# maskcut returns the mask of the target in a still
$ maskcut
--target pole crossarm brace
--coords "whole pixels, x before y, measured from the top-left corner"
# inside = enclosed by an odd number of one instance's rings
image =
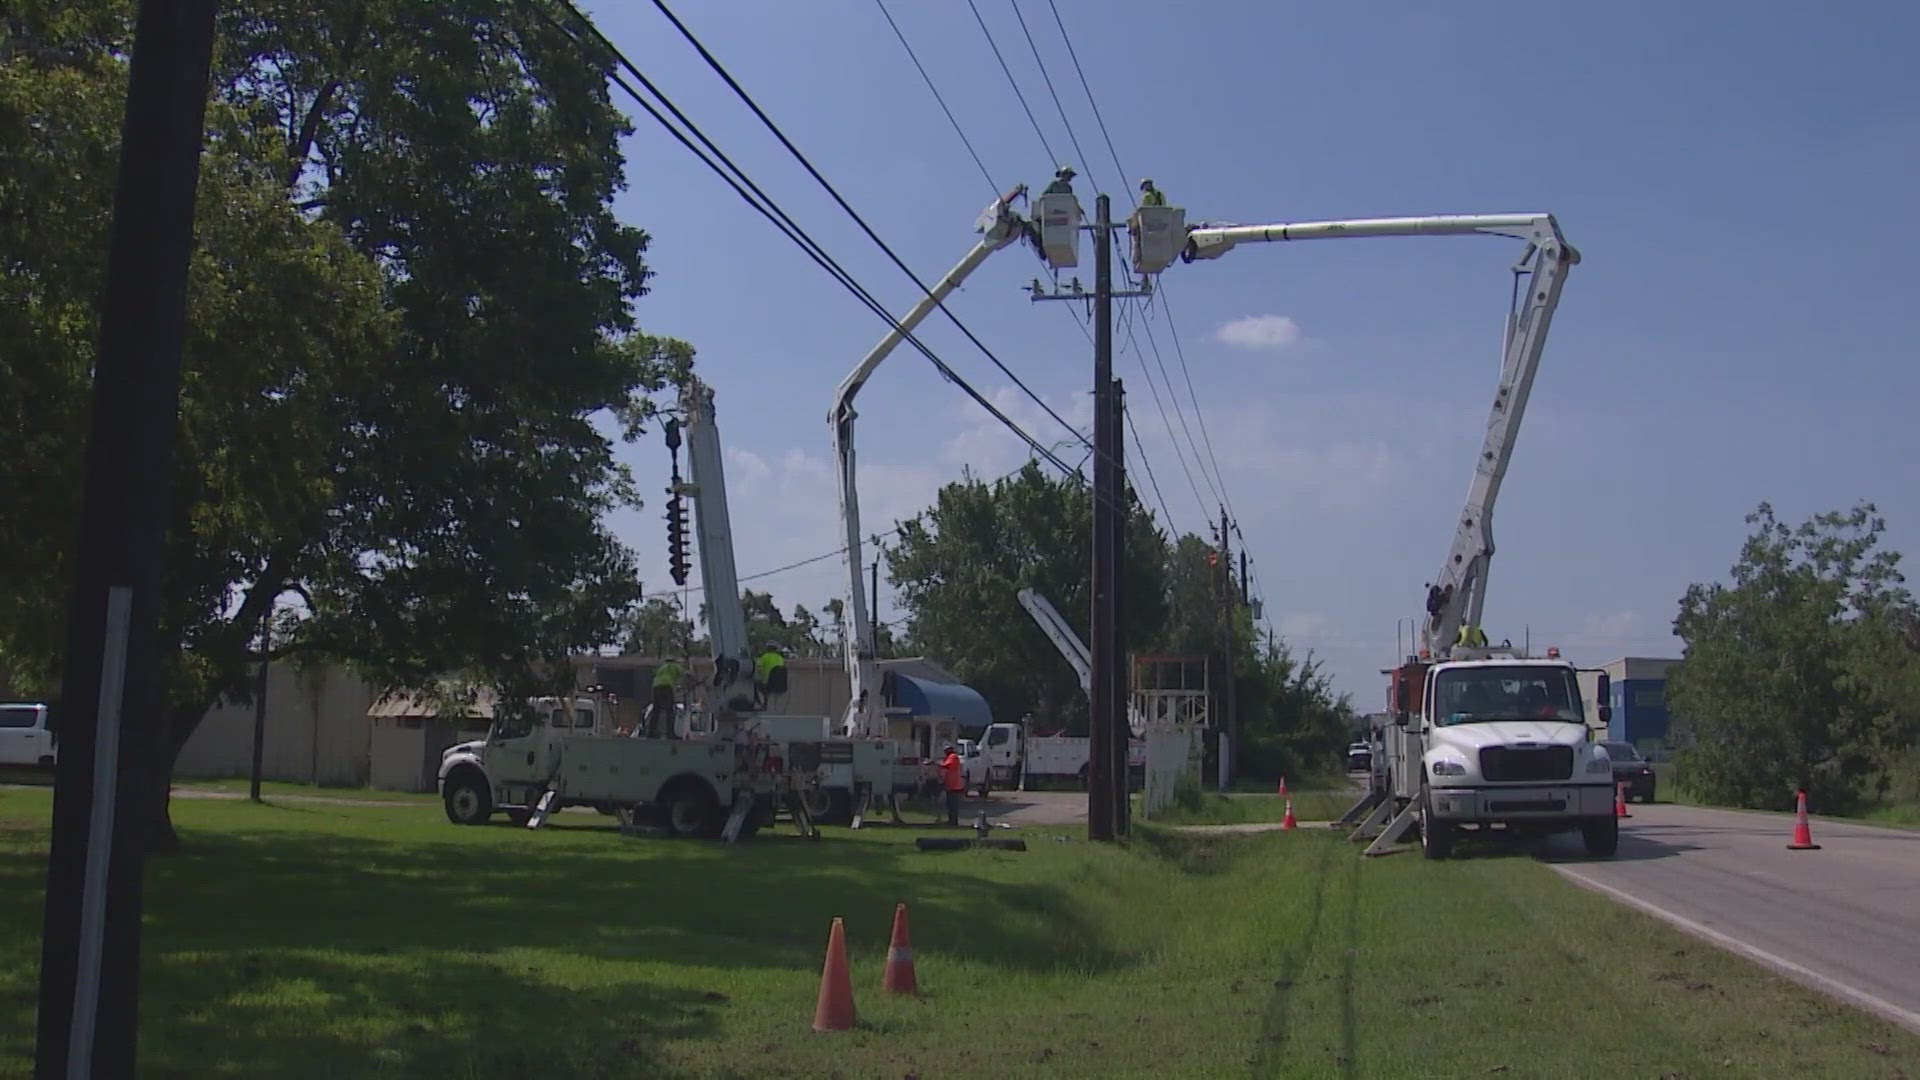
[[[845,540],[844,559],[850,588],[843,616],[852,626],[843,626],[851,695],[842,730],[855,738],[883,733],[879,671],[873,645],[873,628],[862,574],[863,556],[857,493],[854,443],[855,397],[880,364],[992,254],[1030,234],[1030,223],[1012,210],[1012,202],[1026,192],[1025,184],[1018,185],[989,205],[975,224],[982,238],[865,356],[838,388],[828,417],[836,463],[836,485]]]
[[[1462,626],[1480,626],[1494,544],[1490,519],[1507,470],[1550,325],[1570,268],[1580,262],[1580,252],[1566,242],[1553,215],[1543,212],[1501,215],[1448,215],[1307,222],[1248,226],[1204,223],[1189,230],[1182,261],[1217,258],[1241,243],[1394,236],[1490,235],[1524,240],[1527,247],[1513,265],[1514,287],[1505,327],[1500,378],[1490,410],[1485,437],[1455,537],[1440,574],[1429,583],[1421,642],[1434,659],[1449,656]]]

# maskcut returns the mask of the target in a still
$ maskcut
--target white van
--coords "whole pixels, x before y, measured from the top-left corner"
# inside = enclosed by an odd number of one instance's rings
[[[55,737],[50,725],[50,709],[45,703],[8,702],[0,704],[0,765],[52,768],[56,760]]]

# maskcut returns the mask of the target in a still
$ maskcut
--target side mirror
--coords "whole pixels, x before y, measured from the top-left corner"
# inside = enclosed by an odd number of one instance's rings
[[[1612,709],[1610,705],[1606,704],[1601,704],[1598,708],[1598,715],[1602,724],[1610,724],[1612,715]]]

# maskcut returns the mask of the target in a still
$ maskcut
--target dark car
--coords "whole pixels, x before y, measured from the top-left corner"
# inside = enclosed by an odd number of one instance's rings
[[[1655,797],[1656,779],[1651,762],[1641,756],[1631,743],[1608,741],[1601,743],[1612,761],[1615,784],[1627,784],[1626,795],[1629,801],[1636,800],[1651,803]]]
[[[1357,742],[1350,745],[1347,752],[1347,767],[1349,772],[1363,772],[1370,771],[1372,766],[1372,756],[1371,749],[1368,744]]]

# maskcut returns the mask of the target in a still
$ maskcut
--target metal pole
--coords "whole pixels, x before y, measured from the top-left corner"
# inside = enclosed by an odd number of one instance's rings
[[[1090,630],[1091,674],[1090,685],[1088,838],[1096,842],[1115,838],[1115,797],[1111,743],[1114,727],[1113,677],[1115,633],[1114,586],[1115,577],[1113,517],[1108,509],[1114,494],[1113,403],[1111,361],[1111,229],[1109,197],[1103,194],[1096,198],[1095,243],[1096,280],[1095,285],[1094,391],[1095,397],[1091,623]]]
[[[67,629],[61,734],[44,910],[35,1063],[38,1080],[135,1075],[142,861],[141,849],[160,799],[154,762],[170,752],[161,718],[159,625],[186,312],[187,277],[215,20],[215,0],[142,0],[137,15],[109,246],[82,505]]]
[[[871,566],[871,609],[872,638],[870,645],[873,655],[877,660],[879,652],[878,578],[879,559],[877,554]]]
[[[268,655],[270,648],[270,640],[272,605],[268,605],[261,616],[260,641],[261,656],[256,695],[250,773],[250,800],[257,803],[262,801],[261,795],[262,762],[268,679]]]
[[[1230,733],[1230,743],[1237,749],[1240,744],[1239,720],[1237,707],[1232,578],[1232,562],[1228,518],[1224,506],[1221,510],[1220,529],[1221,557],[1217,584],[1221,607],[1223,646],[1223,692],[1227,729]],[[1237,778],[1237,762],[1230,762],[1228,770],[1229,782]]]

